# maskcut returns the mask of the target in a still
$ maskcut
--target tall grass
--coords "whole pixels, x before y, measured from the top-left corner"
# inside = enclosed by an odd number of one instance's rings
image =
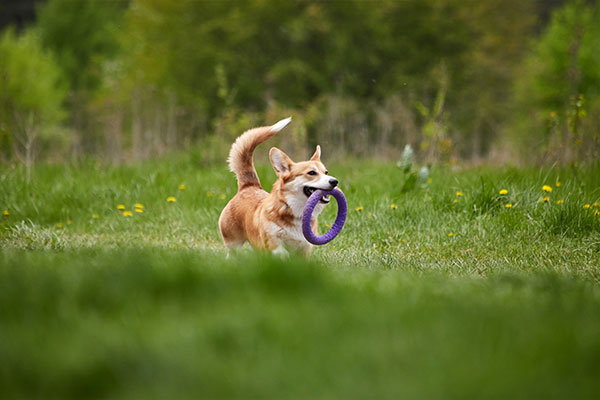
[[[249,254],[229,263],[222,258],[192,251],[88,251],[60,253],[5,253],[0,259],[0,317],[2,324],[0,383],[4,398],[83,398],[96,397],[127,398],[307,398],[378,398],[407,397],[430,398],[501,397],[590,398],[600,389],[597,378],[600,355],[600,293],[597,286],[559,274],[539,274],[531,277],[505,272],[487,281],[475,278],[450,279],[434,273],[416,275],[393,271],[367,273],[363,270],[335,271],[317,263]]]
[[[0,171],[0,211],[9,213],[0,217],[0,385],[1,398],[252,398],[468,398],[590,398],[600,389],[597,378],[600,361],[600,229],[598,176],[594,169],[432,169],[430,181],[404,190],[404,174],[393,164],[351,161],[327,166],[339,180],[349,203],[349,217],[340,235],[328,245],[315,247],[311,260],[293,257],[284,260],[245,249],[227,261],[217,228],[218,214],[236,190],[235,177],[224,168],[199,168],[188,156],[128,167],[109,167],[95,163],[67,166],[46,165],[35,170],[29,185],[19,167]],[[335,219],[336,205],[330,205],[320,219],[321,232]],[[257,168],[267,190],[275,178],[269,165]],[[136,203],[144,204],[143,213],[135,212]],[[131,217],[116,208],[123,204]]]
[[[376,268],[428,269],[433,268],[455,272],[455,263],[460,263],[466,272],[479,273],[484,263],[488,272],[498,268],[525,269],[551,267],[587,271],[598,259],[588,257],[596,249],[600,230],[598,183],[592,169],[515,170],[472,169],[457,173],[440,167],[432,171],[430,183],[419,184],[407,192],[402,189],[404,176],[395,165],[355,161],[343,164],[328,165],[329,171],[338,178],[349,202],[350,213],[342,234],[329,245],[315,248],[315,257],[335,264],[339,261]],[[11,214],[0,219],[0,243],[4,248],[51,249],[74,249],[99,246],[126,247],[158,246],[172,248],[197,248],[223,252],[216,223],[219,213],[236,189],[235,178],[224,168],[197,168],[187,157],[156,163],[147,163],[137,167],[107,167],[94,163],[66,167],[49,165],[37,169],[29,186],[25,181],[22,169],[7,169],[0,174],[0,207]],[[326,231],[335,218],[336,206],[331,204],[320,219],[320,231]],[[270,166],[262,165],[258,169],[265,187],[268,191],[275,177]],[[133,215],[127,218],[116,208],[123,204]],[[134,209],[137,202],[144,205],[144,213],[138,214]],[[549,194],[541,189],[547,184],[554,190]],[[569,257],[558,256],[570,248]],[[166,202],[169,196],[176,197],[176,202]],[[514,250],[516,257],[506,258]]]

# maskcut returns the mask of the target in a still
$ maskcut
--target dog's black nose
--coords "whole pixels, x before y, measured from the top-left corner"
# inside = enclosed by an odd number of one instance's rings
[[[333,187],[337,186],[338,182],[338,180],[334,178],[333,178],[329,180],[330,185]]]

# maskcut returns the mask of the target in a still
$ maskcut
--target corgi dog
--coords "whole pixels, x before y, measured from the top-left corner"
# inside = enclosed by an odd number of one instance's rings
[[[236,174],[238,185],[238,192],[228,203],[223,210],[218,221],[221,235],[225,245],[230,250],[240,247],[247,241],[256,249],[266,250],[276,254],[286,255],[289,250],[297,250],[309,256],[312,246],[305,238],[302,232],[302,219],[303,209],[308,198],[316,189],[331,190],[338,185],[338,180],[330,175],[320,159],[321,151],[319,144],[309,161],[295,162],[281,150],[274,147],[270,149],[269,155],[270,161],[278,177],[269,194],[262,188],[253,163],[253,152],[258,145],[276,134],[291,122],[291,117],[282,120],[271,126],[260,127],[248,130],[236,139],[231,148],[228,159],[229,169]],[[327,195],[317,204],[312,215],[311,225],[313,232],[317,234],[317,217],[331,199]]]

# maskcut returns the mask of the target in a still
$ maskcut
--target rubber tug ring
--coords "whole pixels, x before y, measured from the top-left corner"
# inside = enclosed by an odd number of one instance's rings
[[[342,191],[338,188],[329,191],[318,189],[309,197],[303,209],[302,226],[303,234],[307,241],[315,245],[322,245],[327,243],[334,239],[340,232],[345,222],[347,215],[347,202]],[[336,199],[338,206],[338,210],[336,219],[330,230],[326,233],[320,236],[315,235],[311,228],[311,220],[314,209],[320,200],[327,195],[331,195]]]

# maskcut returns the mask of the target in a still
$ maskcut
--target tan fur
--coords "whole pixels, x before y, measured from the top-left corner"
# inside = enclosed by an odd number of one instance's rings
[[[271,162],[278,176],[271,192],[267,193],[261,186],[253,164],[252,155],[256,146],[271,137],[284,127],[292,119],[285,119],[272,126],[256,128],[244,132],[233,144],[228,159],[230,168],[236,175],[238,182],[238,192],[229,202],[223,210],[219,219],[219,227],[225,245],[230,249],[243,245],[247,240],[254,248],[286,253],[285,247],[292,248],[310,254],[312,246],[302,235],[301,222],[302,210],[308,197],[303,190],[305,186],[331,190],[337,183],[336,179],[327,175],[327,170],[320,160],[320,146],[309,160],[295,163],[282,151],[276,148],[270,150]],[[319,203],[315,209],[311,223],[313,231],[317,234],[317,217],[326,204]],[[314,175],[309,175],[308,171],[315,171]]]
[[[231,148],[228,159],[229,169],[235,173],[238,181],[238,191],[248,186],[261,186],[253,164],[252,156],[255,149],[258,145],[277,133],[277,130],[272,130],[271,127],[259,127],[247,131],[236,139]]]

